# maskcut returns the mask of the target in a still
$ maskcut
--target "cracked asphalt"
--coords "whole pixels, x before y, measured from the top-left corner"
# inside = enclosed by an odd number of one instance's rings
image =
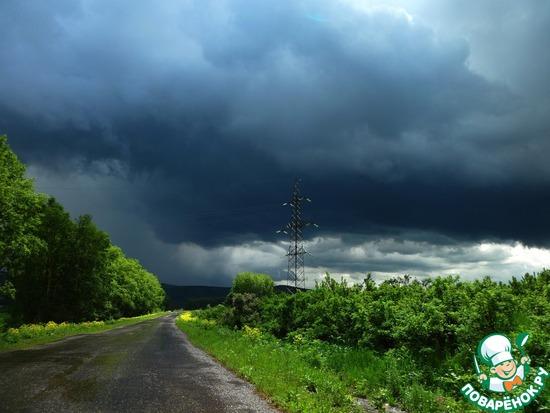
[[[74,336],[54,343],[25,350],[0,353],[0,412],[184,412],[188,413],[245,412],[278,412],[255,393],[253,386],[237,377],[214,361],[206,354],[191,345],[185,336],[174,324],[175,313],[160,318],[96,334]]]

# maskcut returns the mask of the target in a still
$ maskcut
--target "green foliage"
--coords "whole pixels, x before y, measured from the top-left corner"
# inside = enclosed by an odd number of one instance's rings
[[[235,278],[230,292],[226,300],[228,306],[228,310],[224,316],[224,320],[225,324],[240,328],[247,324],[255,324],[259,322],[260,318],[260,309],[261,299],[272,296],[274,292],[274,283],[271,277],[268,275],[249,272],[240,272]]]
[[[89,215],[81,216],[73,221],[65,210],[56,200],[34,192],[32,181],[24,177],[25,168],[8,146],[6,137],[2,136],[0,140],[0,271],[8,277],[0,286],[0,295],[9,298],[12,324],[54,321],[79,321],[105,319],[126,316],[133,316],[159,310],[163,305],[165,296],[159,281],[136,261],[125,257],[121,250],[111,245],[108,235],[96,227]]]
[[[248,293],[233,293],[229,295],[229,309],[226,315],[226,324],[240,328],[247,324],[257,324],[260,319],[260,306],[261,302],[259,297],[254,294]]]
[[[42,344],[58,340],[65,337],[78,334],[99,332],[118,327],[156,318],[165,315],[165,311],[131,318],[121,318],[116,320],[100,321],[88,321],[80,323],[68,323],[66,322],[58,323],[51,321],[44,324],[25,324],[15,328],[9,328],[4,333],[0,327],[0,351],[18,349],[23,349],[38,344]],[[0,313],[0,326],[1,328],[2,313]]]
[[[418,368],[410,354],[403,350],[390,351],[381,356],[368,349],[348,347],[308,338],[299,333],[292,334],[285,340],[280,340],[256,327],[245,326],[242,331],[236,331],[199,319],[205,312],[193,311],[198,318],[189,315],[178,319],[177,324],[188,336],[192,342],[212,354],[219,360],[255,385],[282,409],[293,412],[349,412],[360,411],[355,398],[369,398],[380,409],[387,403],[391,405],[401,404],[410,413],[462,413],[475,412],[466,401],[456,400],[438,390],[434,391],[421,383],[421,376],[417,373]]]
[[[137,260],[125,257],[121,249],[117,247],[111,246],[108,251],[108,257],[106,269],[107,278],[110,280],[109,289],[109,294],[110,316],[114,317],[118,317],[122,315],[131,316],[153,311],[157,311],[162,307],[165,297],[164,292],[157,278],[142,267]]]
[[[10,316],[9,317],[9,313],[0,311],[0,333],[7,329],[8,324]]]
[[[274,283],[272,279],[269,275],[249,272],[240,272],[235,278],[232,285],[231,294],[253,294],[259,297],[267,296],[273,294],[274,288]]]
[[[226,323],[226,318],[227,320],[229,309],[225,305],[220,304],[212,307],[210,305],[203,309],[195,310],[194,311],[199,318],[209,320],[215,321],[217,323],[222,324]]]
[[[44,201],[44,197],[34,192],[33,183],[30,179],[25,178],[25,167],[9,147],[6,136],[0,136],[0,270],[7,270],[11,272],[17,272],[22,262],[38,249],[43,247],[43,243],[36,234],[36,229],[40,222],[40,211]]]
[[[0,285],[0,297],[3,297],[10,301],[11,301],[15,300],[15,296],[16,292],[15,288],[12,282],[7,280],[1,284]]]
[[[178,326],[185,332],[192,342],[210,353],[240,376],[251,382],[276,405],[288,412],[321,412],[348,413],[361,412],[349,389],[336,373],[327,369],[321,370],[307,361],[303,349],[275,339],[270,335],[262,333],[259,329],[245,327],[243,332],[230,329],[211,323],[202,322],[191,317],[177,319]]]
[[[472,356],[479,341],[488,334],[499,331],[513,337],[524,330],[531,335],[526,349],[536,365],[550,366],[550,269],[535,275],[526,274],[521,280],[514,279],[509,283],[498,283],[488,278],[466,282],[457,277],[440,277],[419,282],[407,277],[392,279],[376,285],[368,277],[363,284],[351,286],[327,277],[312,290],[290,294],[274,294],[256,299],[229,300],[225,316],[216,319],[232,328],[255,327],[280,339],[318,343],[312,348],[310,361],[313,365],[329,367],[343,376],[348,385],[356,389],[358,395],[366,395],[381,402],[396,402],[411,411],[462,411],[447,406],[461,406],[457,391],[464,383],[475,380],[472,365]],[[547,391],[528,412],[549,405]],[[346,348],[340,352],[324,350],[323,343],[331,349]],[[415,385],[406,387],[409,381]]]

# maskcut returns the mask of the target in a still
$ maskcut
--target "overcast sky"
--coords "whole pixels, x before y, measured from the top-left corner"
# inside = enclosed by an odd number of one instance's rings
[[[39,190],[56,196],[74,216],[89,212],[114,242],[169,284],[228,285],[237,271],[263,271],[284,279],[286,241],[274,232],[285,224],[291,212],[280,204],[289,198],[294,177],[301,176],[304,191],[313,201],[304,212],[321,227],[306,234],[311,255],[305,258],[309,284],[326,272],[358,281],[370,271],[379,281],[398,274],[425,276],[459,274],[469,279],[489,275],[503,280],[547,267],[550,262],[550,47],[550,2],[537,0],[467,1],[412,0],[404,1],[332,0],[297,1],[201,0],[134,1],[62,0],[54,2],[3,0],[0,4],[0,130],[26,165]]]

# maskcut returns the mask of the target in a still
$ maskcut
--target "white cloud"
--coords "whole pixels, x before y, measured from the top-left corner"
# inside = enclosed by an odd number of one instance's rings
[[[452,275],[458,275],[470,280],[488,275],[497,280],[507,281],[514,276],[518,277],[527,272],[538,272],[550,263],[550,250],[541,248],[528,247],[520,243],[462,243],[450,245],[437,245],[424,242],[386,238],[368,241],[354,245],[348,245],[339,237],[317,237],[306,243],[308,250],[313,254],[306,256],[307,285],[311,287],[318,281],[322,280],[327,272],[334,278],[346,280],[351,283],[361,282],[370,271],[376,280],[381,281],[406,274],[419,278]],[[254,271],[270,273],[275,279],[284,280],[286,267],[285,244],[255,241],[239,245],[208,248],[189,243],[181,244],[177,251],[178,260],[181,265],[195,274],[200,274],[207,279],[212,274],[216,274],[228,280],[241,271]]]

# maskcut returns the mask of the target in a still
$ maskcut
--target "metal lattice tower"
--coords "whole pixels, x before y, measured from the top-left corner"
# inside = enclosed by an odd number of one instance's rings
[[[318,227],[318,225],[308,221],[305,221],[302,217],[302,207],[304,202],[312,202],[309,198],[303,197],[300,192],[300,179],[295,180],[291,201],[283,203],[284,206],[289,205],[292,210],[291,221],[286,225],[284,229],[276,232],[282,232],[289,235],[290,241],[287,254],[288,260],[287,285],[297,288],[305,288],[306,278],[304,268],[304,256],[307,252],[304,247],[303,234],[304,228],[311,225]]]

